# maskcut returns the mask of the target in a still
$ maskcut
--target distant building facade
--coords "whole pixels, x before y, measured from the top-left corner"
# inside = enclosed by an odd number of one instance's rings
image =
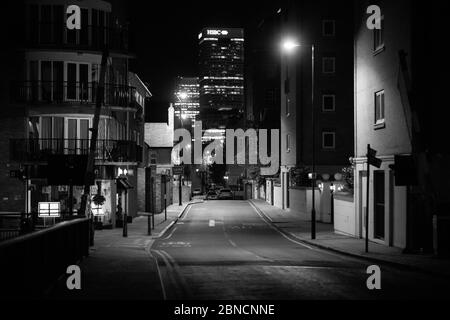
[[[228,127],[232,125],[243,118],[244,114],[244,30],[235,28],[204,28],[199,35],[199,73],[200,95],[200,118],[204,123],[204,127],[210,129],[216,128],[221,129]]]
[[[174,97],[174,101],[173,103],[176,121],[177,122],[175,126],[176,128],[181,127],[185,128],[191,131],[195,121],[198,116],[200,112],[200,106],[199,77],[178,77],[175,81],[175,87],[173,95]]]

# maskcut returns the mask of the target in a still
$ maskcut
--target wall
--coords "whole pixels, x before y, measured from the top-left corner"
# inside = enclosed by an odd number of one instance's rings
[[[274,186],[274,206],[278,208],[282,209],[282,190],[281,186],[277,185],[278,186]]]
[[[145,123],[145,141],[149,146],[151,148],[172,148],[174,139],[174,110],[172,107],[168,108],[169,123]]]
[[[187,186],[182,186],[182,201],[183,203],[188,202],[191,200],[191,187]],[[177,184],[175,185],[174,183],[173,188],[173,193],[172,191],[173,197],[173,204],[178,204],[179,202],[179,188]]]
[[[307,190],[306,188],[306,199],[307,203],[306,210],[308,218],[310,221],[310,217],[312,208],[312,190],[308,188]],[[316,189],[315,190],[315,199],[316,217],[316,221],[320,221],[321,220],[320,213],[320,199],[321,193],[320,195],[320,190]]]
[[[336,232],[345,234],[357,237],[356,221],[355,212],[355,205],[354,196],[352,195],[334,194],[334,227]]]
[[[294,213],[299,215],[301,219],[307,221],[310,217],[307,212],[306,207],[307,207],[306,192],[306,188],[290,188],[289,194],[290,196],[290,211]]]
[[[145,168],[137,168],[137,211],[140,212],[145,212]]]

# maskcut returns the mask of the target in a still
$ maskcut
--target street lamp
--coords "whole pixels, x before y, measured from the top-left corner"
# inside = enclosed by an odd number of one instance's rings
[[[286,78],[285,83],[286,105],[286,109],[289,113],[288,104],[288,95],[290,90],[289,85],[288,61],[287,57],[293,53],[298,47],[311,46],[311,82],[312,80],[311,89],[311,102],[312,124],[312,173],[311,177],[312,183],[312,195],[311,224],[311,237],[313,240],[316,239],[316,214],[315,201],[316,173],[315,145],[315,111],[314,104],[315,82],[315,45],[307,45],[299,43],[293,38],[288,37],[283,40],[282,45],[282,50],[286,57]]]

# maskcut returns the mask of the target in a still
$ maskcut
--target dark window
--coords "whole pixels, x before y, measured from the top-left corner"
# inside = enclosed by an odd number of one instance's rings
[[[42,5],[41,8],[41,20],[40,27],[41,25],[40,32],[40,40],[42,44],[48,44],[52,42],[52,6],[50,5]]]
[[[323,73],[327,74],[331,74],[335,73],[335,58],[333,57],[324,57],[322,61]]]
[[[323,149],[335,149],[335,132],[323,132],[322,137],[322,145]]]
[[[335,110],[335,95],[331,94],[325,94],[327,95],[323,95],[322,104],[322,108],[323,112],[334,112]]]
[[[335,20],[324,20],[323,23],[323,36],[327,36],[330,37],[335,36]]]

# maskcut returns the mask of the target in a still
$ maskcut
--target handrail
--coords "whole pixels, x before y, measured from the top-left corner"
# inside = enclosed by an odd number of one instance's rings
[[[54,226],[28,234],[12,239],[7,240],[2,242],[0,242],[0,250],[1,250],[5,247],[7,247],[13,245],[22,243],[26,241],[31,241],[45,234],[69,227],[72,225],[75,225],[80,223],[84,221],[88,222],[90,220],[87,218],[80,218],[74,220],[61,222]]]

